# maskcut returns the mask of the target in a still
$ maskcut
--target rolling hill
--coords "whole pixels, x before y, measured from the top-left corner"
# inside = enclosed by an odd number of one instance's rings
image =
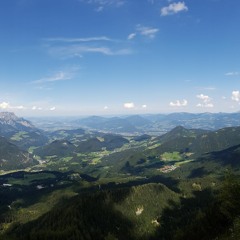
[[[72,143],[66,140],[55,140],[49,144],[38,148],[33,151],[34,154],[39,156],[43,158],[43,157],[45,158],[48,156],[54,156],[57,158],[65,157],[68,156],[72,156],[76,148]]]
[[[231,127],[220,129],[216,131],[189,130],[181,127],[178,127],[157,139],[160,141],[161,145],[153,150],[157,154],[161,154],[165,152],[172,152],[177,151],[182,153],[186,152],[187,153],[192,153],[192,156],[196,157],[209,152],[218,151],[223,150],[232,146],[239,144],[240,140],[240,127]]]

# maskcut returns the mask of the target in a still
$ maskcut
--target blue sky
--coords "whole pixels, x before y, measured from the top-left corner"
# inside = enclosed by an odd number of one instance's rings
[[[232,112],[240,110],[240,34],[239,28],[240,18],[240,0],[187,0],[183,1],[167,0],[0,0],[0,111],[13,111],[22,116],[87,115],[123,114],[183,112]]]

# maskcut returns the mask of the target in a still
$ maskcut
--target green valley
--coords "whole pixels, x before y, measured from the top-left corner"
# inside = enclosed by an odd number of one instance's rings
[[[31,132],[20,130],[1,139],[0,146],[1,159],[0,192],[0,237],[7,240],[24,239],[96,239],[125,239],[227,239],[230,234],[237,237],[239,233],[238,201],[239,197],[238,193],[240,166],[240,130],[238,126],[219,129],[213,131],[198,129],[189,129],[177,126],[170,131],[158,136],[145,134],[118,134],[87,129],[56,130],[47,132],[37,129],[47,141],[29,146],[28,151],[21,148],[22,144],[16,146],[13,141],[30,141]],[[142,124],[138,118],[131,118],[131,124],[136,119],[138,128]]]

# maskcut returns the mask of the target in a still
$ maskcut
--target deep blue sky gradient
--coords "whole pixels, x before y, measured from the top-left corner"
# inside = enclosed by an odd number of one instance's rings
[[[0,111],[13,111],[20,115],[26,116],[41,115],[74,115],[156,113],[181,111],[192,112],[229,112],[240,111],[240,33],[239,29],[240,17],[240,0],[188,0],[182,1],[164,0],[0,0],[0,1]],[[165,15],[161,14],[163,7],[176,10]]]

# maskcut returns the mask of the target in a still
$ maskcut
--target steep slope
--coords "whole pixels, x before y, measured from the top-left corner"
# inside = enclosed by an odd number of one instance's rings
[[[0,138],[0,169],[3,170],[9,170],[20,169],[25,168],[31,166],[35,163],[32,158],[30,154],[26,152],[19,150],[19,148],[15,145],[7,141],[5,138],[1,137]]]
[[[239,175],[240,173],[240,145],[238,145],[219,151],[212,152],[203,155],[192,162],[182,165],[174,171],[168,173],[168,176],[185,181],[187,179],[198,179],[198,181],[201,181],[202,185],[207,184],[210,186],[212,182],[218,181],[225,176],[227,172],[233,172]]]
[[[48,140],[48,139],[44,134],[44,133],[35,127],[32,123],[27,120],[26,119],[17,117],[14,113],[8,112],[0,112],[0,136],[6,137],[9,141],[13,143],[22,149],[27,150],[29,147],[34,146],[40,146],[45,144]]]
[[[34,221],[17,227],[5,237],[10,236],[14,239],[77,239],[97,239],[101,240],[110,239],[127,239],[131,240],[144,239],[149,239],[153,235],[160,224],[159,221],[161,213],[165,207],[170,206],[170,202],[176,204],[179,200],[179,196],[162,184],[146,184],[144,185],[127,188],[112,189],[83,194],[69,200],[62,205],[56,208]]]
[[[26,119],[17,117],[14,113],[10,112],[0,112],[0,135],[7,136],[5,137],[10,136],[7,134],[9,134],[21,131],[33,131],[37,129],[28,121]]]

